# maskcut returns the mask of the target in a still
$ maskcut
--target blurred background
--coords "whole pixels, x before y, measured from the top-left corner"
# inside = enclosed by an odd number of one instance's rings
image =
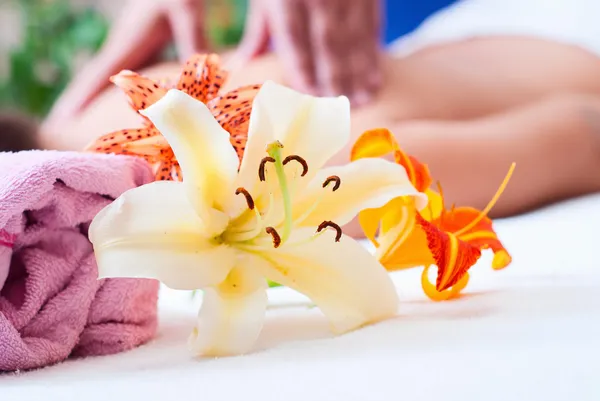
[[[107,34],[111,21],[119,12],[120,2],[113,0],[0,0],[0,105],[4,108],[12,108],[36,117],[43,117],[74,74],[100,47]],[[243,28],[246,5],[246,0],[213,0],[209,2],[211,38],[217,47],[231,46],[240,39]],[[172,57],[168,48],[163,58],[168,59]]]
[[[0,0],[0,109],[14,109],[37,118],[43,118],[76,71],[99,49],[107,34],[111,21],[118,13],[122,3],[116,0]],[[216,50],[237,44],[242,35],[248,0],[207,0],[208,24],[209,36]],[[413,30],[430,14],[440,8],[452,4],[456,0],[436,0],[403,2],[399,0],[387,0],[385,4],[387,21],[381,40],[387,43]],[[174,50],[167,48],[163,59],[174,59]]]

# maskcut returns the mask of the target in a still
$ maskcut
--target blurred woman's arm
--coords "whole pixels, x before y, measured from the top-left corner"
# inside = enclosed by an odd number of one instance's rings
[[[59,129],[67,121],[77,118],[78,114],[109,84],[109,77],[124,69],[137,70],[156,60],[161,51],[173,40],[177,48],[180,59],[184,60],[194,53],[207,48],[204,30],[203,0],[128,0],[113,24],[106,41],[100,50],[75,77],[53,107],[44,124],[47,129]]]

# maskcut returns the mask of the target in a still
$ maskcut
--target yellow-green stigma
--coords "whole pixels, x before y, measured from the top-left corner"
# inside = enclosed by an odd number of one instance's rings
[[[280,142],[276,141],[267,146],[266,150],[268,155],[261,160],[258,170],[259,181],[267,181],[266,169],[268,164],[273,164],[281,193],[281,198],[283,202],[284,218],[282,227],[266,226],[269,219],[270,210],[264,215],[259,210],[252,196],[245,188],[241,187],[236,190],[235,194],[244,196],[249,210],[254,212],[256,223],[253,228],[240,231],[235,230],[228,234],[228,239],[247,249],[252,249],[256,246],[247,242],[255,238],[262,232],[272,237],[274,248],[278,248],[289,239],[294,225],[302,222],[313,212],[325,196],[325,192],[308,208],[302,216],[294,220],[292,212],[292,201],[288,179],[284,170],[285,166],[292,161],[297,162],[302,168],[299,177],[304,177],[308,172],[308,165],[304,158],[297,155],[289,155],[283,158],[282,152],[283,146]],[[326,228],[333,228],[336,232],[335,242],[341,241],[342,229],[332,221],[324,221],[317,228],[315,235],[305,241],[310,241],[322,234]],[[330,187],[334,192],[341,186],[341,179],[337,176],[329,176],[322,184],[323,189]],[[273,193],[269,205],[273,203]],[[244,220],[251,216],[245,215]]]
[[[284,165],[291,160],[302,160],[301,164],[306,168],[302,175],[305,175],[308,167],[305,161],[298,156],[287,157],[284,164],[281,150],[283,146],[279,141],[275,141],[267,146],[267,152],[274,161],[273,162],[275,169],[281,192],[284,208],[284,225],[280,240],[280,244],[286,241],[291,233],[293,223],[292,208],[292,203],[286,175],[284,169]]]

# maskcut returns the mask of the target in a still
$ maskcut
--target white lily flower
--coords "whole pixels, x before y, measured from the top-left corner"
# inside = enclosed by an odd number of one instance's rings
[[[403,167],[381,159],[362,159],[341,167],[321,167],[349,141],[350,108],[347,98],[314,98],[267,81],[254,100],[246,148],[241,167],[227,132],[222,129],[204,104],[177,90],[170,90],[163,98],[143,112],[168,140],[182,168],[184,182],[156,182],[128,191],[97,215],[89,230],[101,277],[154,277],[173,289],[204,289],[203,303],[189,343],[195,354],[213,356],[239,354],[251,350],[262,328],[267,304],[267,279],[292,288],[311,298],[329,320],[334,333],[341,333],[396,315],[398,300],[395,288],[384,268],[362,245],[342,234],[340,226],[349,222],[360,210],[382,206],[398,196],[414,196],[420,206],[425,206],[426,197],[413,188]]]

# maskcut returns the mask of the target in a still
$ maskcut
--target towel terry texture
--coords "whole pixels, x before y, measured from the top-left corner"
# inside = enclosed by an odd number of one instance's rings
[[[141,159],[119,156],[47,151],[29,151],[16,153],[0,153],[0,283],[0,371],[36,368],[61,361],[70,356],[84,356],[110,354],[130,349],[151,339],[156,330],[158,281],[143,279],[97,279],[97,269],[92,247],[87,237],[87,230],[90,222],[98,211],[127,190],[150,182],[153,177],[149,166]]]

